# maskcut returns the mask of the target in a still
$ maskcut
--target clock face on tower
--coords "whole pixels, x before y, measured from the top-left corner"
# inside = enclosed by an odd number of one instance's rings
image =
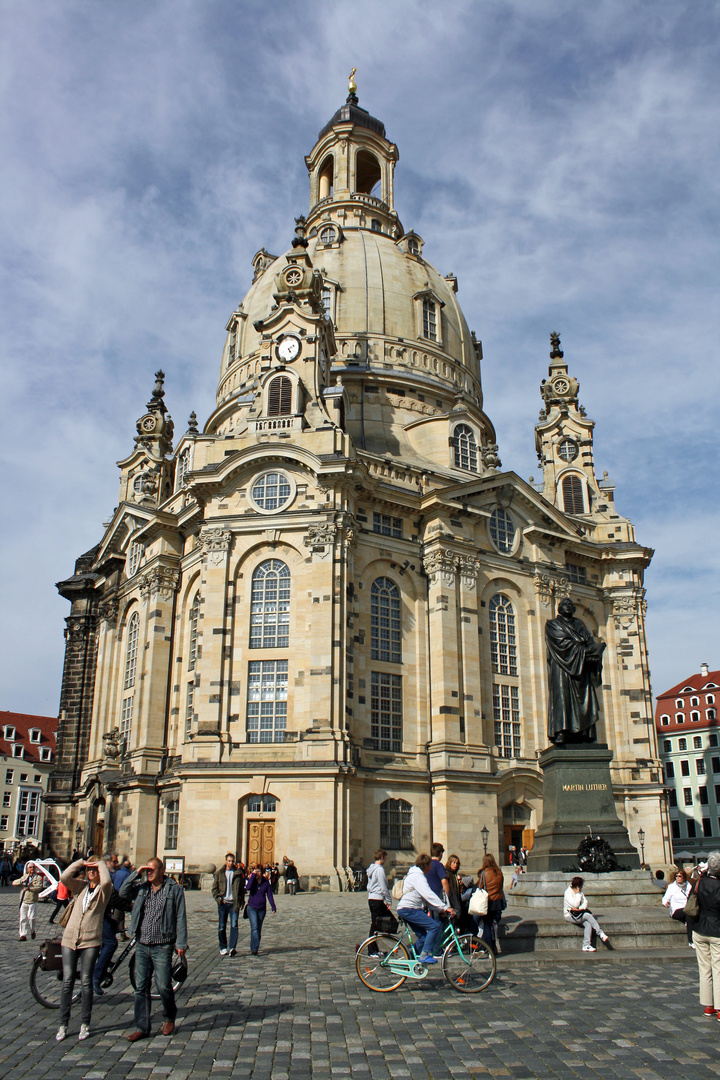
[[[301,344],[299,339],[292,335],[286,335],[277,343],[276,350],[276,354],[279,359],[284,362],[292,362],[300,354],[301,348]]]

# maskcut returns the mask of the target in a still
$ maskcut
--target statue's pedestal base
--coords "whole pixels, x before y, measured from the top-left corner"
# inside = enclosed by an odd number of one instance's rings
[[[578,866],[577,851],[579,844],[590,833],[600,836],[610,844],[620,868],[637,869],[640,865],[638,853],[631,843],[627,830],[617,814],[614,801],[609,766],[613,756],[607,745],[594,743],[557,747],[553,745],[540,755],[539,764],[543,771],[543,820],[535,835],[533,847],[528,859],[528,870],[533,872],[552,871],[565,871]]]

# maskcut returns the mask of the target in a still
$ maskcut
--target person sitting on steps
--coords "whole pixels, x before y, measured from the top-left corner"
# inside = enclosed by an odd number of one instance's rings
[[[584,935],[582,951],[593,952],[597,950],[592,944],[592,936],[593,930],[605,944],[609,941],[608,935],[603,931],[593,916],[587,909],[587,901],[583,893],[583,879],[577,875],[572,880],[564,895],[564,919],[583,927]]]

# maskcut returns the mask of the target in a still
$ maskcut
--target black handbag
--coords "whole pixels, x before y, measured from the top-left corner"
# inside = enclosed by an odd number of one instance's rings
[[[62,939],[56,939],[54,940],[46,940],[42,946],[42,957],[40,966],[45,971],[61,971],[63,967],[62,954]]]
[[[379,917],[376,922],[378,933],[394,935],[397,931],[399,925],[398,921],[392,912],[388,912],[388,913]]]

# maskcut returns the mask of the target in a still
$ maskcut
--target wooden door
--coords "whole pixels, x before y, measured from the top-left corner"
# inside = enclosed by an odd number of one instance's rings
[[[103,853],[104,831],[104,821],[97,821],[93,833],[93,840],[92,845],[93,849],[93,853],[99,856]]]
[[[274,862],[274,840],[275,824],[274,820],[262,821],[252,821],[248,823],[247,864],[263,865]]]
[[[504,847],[503,858],[505,866],[510,864],[510,856],[509,847],[514,846],[518,852],[523,842],[523,831],[522,826],[504,825]]]
[[[534,842],[534,830],[527,828],[523,829],[522,838],[522,844],[530,850],[532,849]]]

